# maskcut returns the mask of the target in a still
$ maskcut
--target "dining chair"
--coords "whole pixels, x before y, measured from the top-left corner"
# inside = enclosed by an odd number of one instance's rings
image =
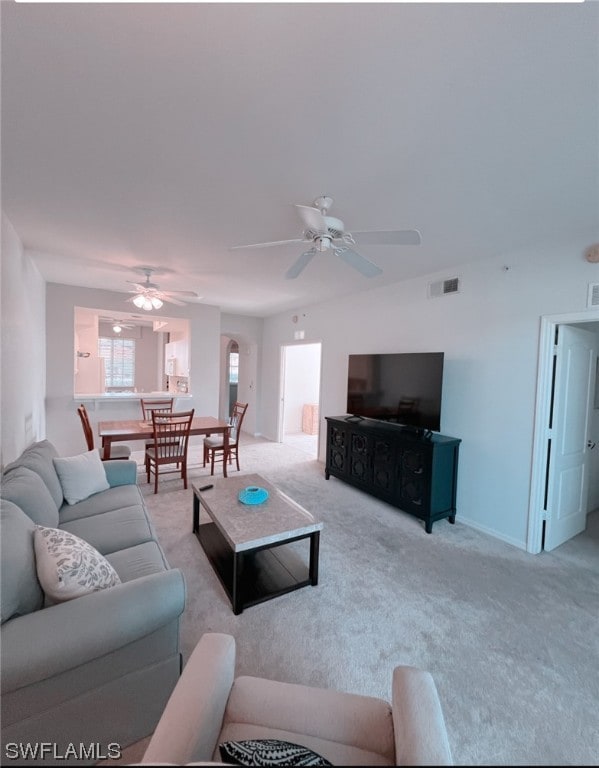
[[[147,482],[149,483],[152,471],[154,474],[154,493],[158,493],[158,475],[172,472],[180,472],[184,483],[184,488],[187,489],[187,458],[189,435],[195,409],[183,412],[162,412],[156,410],[152,412],[153,432],[153,445],[145,450]],[[174,468],[166,469],[161,472],[160,467],[174,464]]]
[[[172,412],[174,405],[174,397],[169,398],[149,399],[141,398],[140,402],[144,421],[151,422],[153,411],[164,412]],[[153,446],[153,438],[145,442],[144,451]],[[148,460],[146,455],[145,460],[146,473],[147,469]]]
[[[155,410],[162,412],[171,412],[173,409],[174,401],[174,397],[169,398],[153,399],[146,399],[142,398],[140,402],[142,410],[143,419],[150,422],[152,418],[152,412]]]
[[[240,470],[239,459],[239,437],[242,423],[249,404],[235,401],[230,421],[228,449],[228,455],[224,456],[224,441],[221,435],[213,437],[205,437],[203,445],[203,466],[206,466],[206,462],[210,460],[211,466],[211,475],[214,475],[214,467],[215,461],[228,461],[230,465],[235,457],[238,472]]]
[[[87,445],[88,451],[94,450],[94,437],[88,413],[84,404],[81,404],[77,409],[82,425],[85,438]],[[111,444],[111,448],[109,460],[125,460],[130,458],[131,454],[131,449],[125,445]],[[103,451],[98,449],[103,461]]]

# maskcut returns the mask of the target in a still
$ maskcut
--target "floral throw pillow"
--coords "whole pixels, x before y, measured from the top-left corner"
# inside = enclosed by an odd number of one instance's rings
[[[34,546],[38,579],[48,599],[52,602],[63,602],[96,591],[120,584],[121,580],[109,561],[92,546],[80,538],[63,530],[36,525],[34,533]]]

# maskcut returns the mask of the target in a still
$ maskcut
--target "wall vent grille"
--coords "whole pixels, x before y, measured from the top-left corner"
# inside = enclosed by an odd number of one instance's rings
[[[587,308],[599,307],[599,283],[590,283],[588,286]]]
[[[458,277],[454,277],[447,279],[430,283],[429,282],[428,291],[429,298],[433,298],[451,294],[460,293],[460,281]]]

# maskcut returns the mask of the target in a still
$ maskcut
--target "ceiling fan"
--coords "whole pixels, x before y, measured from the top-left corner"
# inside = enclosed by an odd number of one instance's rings
[[[380,268],[353,249],[353,245],[418,245],[421,241],[420,233],[415,229],[401,230],[346,231],[344,223],[339,219],[329,216],[328,212],[333,202],[332,197],[320,196],[314,202],[314,207],[296,204],[295,208],[304,226],[302,237],[293,239],[245,245],[233,246],[231,250],[246,248],[259,248],[292,244],[307,244],[311,246],[308,250],[304,251],[296,261],[288,270],[284,276],[288,279],[297,278],[302,271],[317,253],[331,250],[346,263],[367,277],[373,277],[382,273]]]
[[[132,329],[136,327],[135,323],[127,322],[121,319],[117,319],[103,316],[99,316],[99,321],[105,323],[112,325],[112,330],[118,334],[122,332],[123,329],[128,330]]]
[[[177,305],[183,306],[186,304],[177,297],[186,298],[200,298],[198,294],[192,291],[170,291],[160,290],[158,285],[150,281],[150,278],[155,269],[150,267],[144,267],[140,270],[146,275],[146,279],[144,283],[139,283],[132,281],[126,281],[133,285],[136,289],[128,291],[136,295],[126,300],[133,303],[137,308],[149,311],[153,309],[160,309],[165,301]]]

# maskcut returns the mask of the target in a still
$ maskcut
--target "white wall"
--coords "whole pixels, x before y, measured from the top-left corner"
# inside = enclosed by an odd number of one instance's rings
[[[1,437],[1,449],[0,462],[3,466],[14,460],[31,442],[45,438],[46,429],[44,399],[46,358],[45,307],[45,282],[30,258],[24,252],[22,243],[7,217],[2,213],[1,238],[1,357],[0,361]],[[72,382],[73,354],[71,337],[70,366]]]
[[[47,436],[56,446],[61,455],[71,455],[82,450],[82,432],[73,397],[73,360],[74,306],[96,308],[110,312],[123,310],[126,295],[122,293],[48,283],[46,296],[47,352],[47,383],[46,402]],[[209,305],[189,303],[183,307],[169,306],[168,316],[188,318],[190,326],[190,362],[193,398],[181,401],[187,408],[195,408],[197,415],[216,415],[218,411],[220,312],[218,308]],[[89,412],[93,423],[102,419],[139,418],[139,401],[133,402],[101,403],[98,413]],[[140,445],[132,444],[133,449],[139,449]],[[201,440],[197,437],[191,441]]]
[[[366,291],[319,305],[304,307],[265,319],[262,368],[263,434],[273,440],[277,434],[280,344],[291,343],[295,329],[291,316],[301,313],[306,341],[322,340],[322,372],[321,417],[343,414],[346,406],[347,362],[349,353],[443,351],[445,355],[441,432],[461,439],[458,490],[458,519],[525,549],[527,531],[540,315],[586,310],[587,283],[599,281],[599,265],[588,264],[581,255],[591,240],[578,243],[493,257],[450,271]],[[428,280],[457,276],[461,276],[461,293],[435,299],[427,299]],[[321,440],[320,459],[324,461],[325,441]]]

